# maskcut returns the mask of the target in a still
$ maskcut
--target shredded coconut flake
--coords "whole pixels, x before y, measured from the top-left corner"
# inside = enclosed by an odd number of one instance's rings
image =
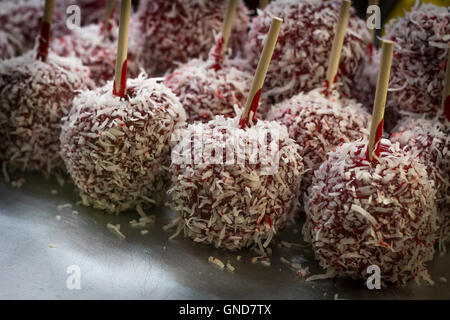
[[[398,124],[392,135],[392,141],[398,143],[413,156],[418,158],[425,164],[429,178],[434,182],[435,189],[437,190],[437,202],[439,206],[440,229],[439,234],[439,248],[442,255],[446,252],[446,244],[450,239],[450,140],[450,123],[443,117],[437,118],[430,120],[421,117],[419,118],[407,118]]]
[[[341,99],[336,91],[332,91],[328,97],[322,93],[322,89],[316,89],[307,93],[300,93],[293,97],[279,104],[272,107],[268,115],[268,120],[276,120],[288,128],[289,136],[296,141],[300,148],[300,153],[304,160],[306,170],[301,189],[305,190],[310,185],[313,174],[313,170],[317,169],[323,161],[325,161],[327,152],[332,151],[339,145],[345,142],[349,142],[361,138],[367,138],[369,134],[368,130],[371,117],[363,107],[355,101],[346,99]]]
[[[215,129],[221,132],[225,131],[223,139],[229,141],[223,150],[224,154],[234,154],[234,165],[217,164],[211,165],[210,153],[202,154],[207,163],[196,164],[192,160],[190,165],[184,161],[180,164],[172,163],[172,185],[169,191],[171,198],[170,207],[179,214],[177,233],[183,231],[184,235],[191,238],[195,241],[233,250],[256,246],[260,254],[264,253],[273,236],[286,225],[297,205],[300,184],[303,173],[303,164],[296,145],[288,136],[286,129],[277,123],[260,121],[251,128],[240,130],[238,124],[239,118],[226,119],[222,115],[207,123],[199,123],[188,126],[187,131],[182,140],[173,150],[172,158],[177,159],[187,150],[191,150],[191,141],[202,128],[202,144],[204,149],[214,146],[218,140],[213,138]],[[271,166],[279,164],[274,173],[267,174],[256,164],[249,164],[248,156],[240,164],[237,159],[237,154],[229,150],[234,143],[245,145],[259,130],[279,133],[279,146]]]
[[[151,205],[163,202],[166,185],[170,177],[166,169],[170,163],[170,152],[173,144],[172,137],[173,132],[182,126],[186,118],[184,110],[176,97],[168,88],[152,79],[147,79],[145,74],[141,74],[139,78],[127,80],[128,95],[126,99],[120,99],[112,94],[112,82],[93,91],[84,91],[75,101],[69,116],[63,119],[61,138],[61,154],[67,169],[80,192],[84,204],[116,213],[125,210],[134,208],[138,205]],[[136,210],[145,215],[140,206]]]
[[[167,1],[141,0],[136,17],[137,23],[136,28],[130,28],[130,38],[135,38],[138,51],[139,58],[144,60],[146,69],[152,75],[161,75],[178,64],[187,62],[191,58],[206,58],[214,40],[214,34],[221,31],[226,1]],[[249,22],[248,11],[243,1],[239,0],[235,16],[235,20],[229,46],[235,51],[240,51],[246,41],[247,29]]]
[[[108,223],[107,226],[108,230],[112,233],[116,235],[120,240],[125,240],[126,238],[126,237],[120,230],[120,226],[119,224],[115,225]]]
[[[431,4],[421,4],[417,0],[415,5],[400,18],[386,25],[387,37],[395,42],[394,53],[392,62],[390,88],[401,88],[401,90],[392,90],[388,96],[387,106],[403,110],[422,114],[426,113],[434,115],[440,107],[444,83],[444,71],[443,66],[447,55],[446,50],[450,33],[450,15],[448,14],[450,7],[438,6]]]
[[[224,263],[220,260],[212,256],[211,255],[208,259],[208,261],[216,266],[221,270],[223,270],[225,267]]]
[[[35,58],[36,50],[32,50],[24,55],[13,59],[0,61],[0,142],[0,159],[6,162],[10,170],[34,171],[38,169],[50,174],[54,169],[60,169],[64,167],[59,155],[59,138],[61,127],[61,118],[67,115],[71,108],[73,98],[79,94],[79,90],[85,90],[94,84],[89,78],[89,70],[76,58],[62,58],[50,53],[46,63]]]
[[[320,86],[325,80],[326,70],[334,36],[334,32],[339,14],[339,6],[332,0],[318,1],[279,0],[271,3],[253,19],[249,34],[247,47],[248,55],[248,67],[256,68],[273,15],[281,18],[285,21],[280,31],[276,47],[267,74],[264,85],[263,94],[268,96],[275,102],[280,102],[301,91],[308,91]],[[344,41],[338,76],[338,80],[341,93],[348,97],[353,88],[355,78],[361,71],[364,58],[366,54],[366,45],[369,41],[370,37],[364,22],[356,16],[355,11],[351,9],[349,21]]]

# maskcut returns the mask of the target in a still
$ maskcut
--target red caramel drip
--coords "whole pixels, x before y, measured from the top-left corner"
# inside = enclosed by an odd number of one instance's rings
[[[378,125],[374,141],[375,152],[376,156],[379,156],[380,154],[381,149],[381,145],[380,141],[382,137],[383,131],[384,118],[383,118]],[[369,151],[369,146],[367,149],[366,155],[366,159],[369,160],[370,160]]]
[[[225,39],[221,36],[220,36],[216,43],[214,47],[211,51],[209,55],[208,60],[211,62],[208,64],[208,68],[212,68],[216,71],[222,69],[223,63],[225,58],[224,49],[224,45]]]
[[[355,153],[356,157],[352,159],[353,163],[358,167],[362,167],[367,165],[368,160],[370,164],[370,161],[368,157],[368,147],[366,150],[366,155],[365,157],[361,156],[362,152],[362,149],[358,149]],[[387,153],[392,153],[388,146],[384,144],[383,145],[379,139],[376,145],[377,145],[376,151],[375,151],[377,156],[378,156],[382,153],[380,152]],[[376,159],[372,159],[372,163],[376,161]]]
[[[264,219],[264,223],[265,225],[269,225],[270,228],[273,228],[273,222],[271,218],[269,217],[271,216],[266,216]]]
[[[330,95],[331,89],[331,85],[328,80],[325,80],[323,89],[321,93],[325,96],[328,97]],[[336,74],[333,81],[333,84],[337,82],[338,78],[338,75]]]
[[[356,157],[353,159],[352,160],[354,164],[358,167],[362,167],[363,166],[363,162],[367,160],[361,156],[362,149],[360,147],[355,153]]]
[[[367,46],[367,52],[369,56],[369,60],[371,64],[374,62],[373,59],[374,53],[375,47],[374,49],[374,45],[375,44],[371,43]]]
[[[122,98],[124,98],[126,94],[126,81],[127,73],[126,75],[127,69],[127,59],[123,62],[122,68],[120,84],[120,87],[118,92],[116,86],[116,81],[113,82],[113,94]]]
[[[253,121],[256,121],[256,116],[255,118],[257,108],[258,108],[260,97],[262,92],[262,89],[263,88],[259,89],[253,98],[249,111],[249,112],[246,118],[241,118],[239,124],[241,128],[243,130],[248,123],[250,115],[250,114],[253,110]]]
[[[352,159],[354,164],[359,167],[362,166],[362,162],[366,160],[367,159],[365,159],[360,156],[362,149],[358,149],[355,153],[355,154],[357,157],[353,159]]]
[[[50,23],[46,22],[43,22],[41,27],[41,31],[39,39],[39,42],[37,55],[37,59],[39,59],[42,61],[46,61],[47,59],[49,49],[50,31]]]
[[[448,119],[446,120],[450,121],[450,94],[446,99],[444,103],[444,116]]]

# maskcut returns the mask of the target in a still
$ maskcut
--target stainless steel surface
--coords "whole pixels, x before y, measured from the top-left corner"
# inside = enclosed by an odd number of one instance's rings
[[[182,237],[169,241],[168,237],[173,233],[163,231],[162,226],[168,223],[174,214],[167,209],[158,209],[153,212],[157,217],[157,224],[150,226],[148,235],[141,235],[140,230],[129,227],[129,221],[139,216],[135,213],[113,216],[97,210],[75,206],[78,198],[72,185],[59,186],[54,179],[46,180],[39,175],[26,175],[26,182],[22,188],[16,189],[0,180],[0,299],[24,298],[29,299],[204,299],[333,299],[336,293],[339,298],[371,299],[407,299],[450,298],[450,284],[439,280],[441,276],[450,279],[450,255],[436,258],[430,265],[432,277],[436,282],[434,286],[425,285],[417,286],[413,281],[404,287],[395,287],[379,290],[368,290],[361,281],[333,280],[307,282],[300,280],[296,274],[279,261],[281,256],[310,267],[313,274],[322,272],[313,259],[310,251],[274,247],[271,267],[250,263],[249,258],[255,255],[249,252],[235,253],[226,252],[209,247],[197,245]],[[81,273],[81,290],[69,290],[66,285],[69,265],[79,265]],[[207,261],[211,255],[225,262],[229,260],[237,269],[233,272],[219,270]],[[127,237],[123,242],[105,228],[108,222],[121,224],[121,230]],[[300,235],[294,232],[295,227],[291,227],[281,235],[288,241],[298,242]],[[56,206],[70,202],[80,215],[73,216],[70,210],[59,213]],[[243,256],[241,261],[235,261],[238,254]],[[58,194],[52,194],[51,190],[57,190]],[[51,248],[49,244],[54,244],[57,248]],[[55,218],[61,214],[61,221]]]

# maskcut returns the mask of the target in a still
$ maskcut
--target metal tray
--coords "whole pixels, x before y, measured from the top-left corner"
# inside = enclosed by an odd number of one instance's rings
[[[139,217],[135,211],[117,216],[77,205],[78,197],[72,184],[61,187],[54,178],[48,180],[37,174],[25,175],[26,183],[20,188],[14,188],[0,179],[0,299],[336,299],[450,299],[450,283],[441,278],[450,279],[450,253],[441,258],[437,253],[433,262],[429,264],[434,286],[423,284],[419,286],[413,281],[407,285],[378,290],[368,290],[364,282],[343,279],[306,282],[298,277],[294,271],[280,261],[282,257],[309,267],[312,274],[324,273],[313,259],[312,250],[299,248],[289,249],[275,245],[271,259],[271,267],[249,262],[255,254],[249,251],[232,253],[197,244],[180,236],[172,241],[168,239],[173,231],[163,231],[162,227],[171,221],[174,213],[165,208],[159,208],[147,213],[156,214],[156,223],[148,227],[149,232],[144,236],[128,222]],[[79,266],[81,289],[68,289],[68,266]],[[299,226],[293,225],[281,234],[281,239],[291,242],[300,242]],[[229,261],[236,268],[234,272],[220,270],[207,261],[209,256],[213,256],[225,262]],[[126,236],[126,240],[120,240],[105,227],[108,222],[121,225],[121,230]],[[58,212],[57,205],[72,204],[72,209]],[[235,258],[239,255],[243,256],[240,262]],[[78,211],[79,215],[73,215],[72,210]]]

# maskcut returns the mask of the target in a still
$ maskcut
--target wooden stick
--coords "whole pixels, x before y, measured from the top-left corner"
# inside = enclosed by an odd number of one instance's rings
[[[45,3],[44,13],[43,20],[41,21],[51,24],[52,20],[53,10],[54,10],[55,0],[46,0]]]
[[[225,17],[222,28],[222,36],[224,40],[223,49],[225,52],[230,37],[233,23],[237,6],[238,2],[238,0],[229,0]]]
[[[375,37],[376,29],[368,29],[368,30],[370,34],[370,42],[372,45],[375,41]],[[379,4],[379,0],[369,0],[368,6],[376,5],[377,7]],[[370,16],[367,16],[366,19],[366,24],[367,22],[367,18]]]
[[[277,17],[273,17],[272,21],[265,43],[257,68],[254,77],[251,89],[248,97],[246,103],[245,107],[240,119],[240,127],[244,128],[247,123],[248,125],[250,111],[253,111],[253,116],[255,116],[256,110],[258,106],[263,84],[266,76],[267,72],[278,37],[279,31],[280,31],[283,20]]]
[[[120,97],[125,97],[126,93],[127,54],[128,44],[128,40],[129,26],[131,10],[131,0],[121,0],[121,10],[119,28],[119,38],[117,52],[117,56],[115,70],[115,76],[114,83],[113,94]]]
[[[221,36],[215,43],[209,54],[208,61],[208,68],[212,68],[217,71],[222,69],[226,56],[226,52],[228,43],[231,33],[235,14],[238,3],[238,0],[228,0],[227,8],[222,27]]]
[[[106,4],[105,11],[103,19],[103,25],[104,29],[102,30],[108,30],[108,32],[111,28],[111,26],[110,21],[114,12],[115,7],[116,3],[116,0],[108,0]]]
[[[37,59],[40,59],[42,61],[46,61],[48,56],[50,36],[50,30],[55,1],[56,0],[46,0],[45,4],[44,15],[42,21],[41,28],[41,32],[39,38],[39,42],[37,51]]]
[[[368,161],[373,161],[373,155],[374,149],[376,155],[379,156],[380,150],[379,151],[381,137],[383,132],[384,114],[386,102],[392,59],[393,54],[394,42],[389,40],[381,40],[382,52],[379,71],[372,117],[369,140],[366,157]]]
[[[446,63],[446,68],[445,83],[443,92],[442,103],[443,112],[448,121],[450,121],[450,47],[449,45]]]
[[[270,1],[268,0],[259,0],[259,9],[264,10],[267,5],[268,5]]]
[[[327,82],[330,87],[335,81],[338,70],[343,44],[349,17],[350,7],[351,3],[350,0],[342,0],[338,23],[336,27],[335,34],[331,54],[329,59],[327,72],[326,77]]]

